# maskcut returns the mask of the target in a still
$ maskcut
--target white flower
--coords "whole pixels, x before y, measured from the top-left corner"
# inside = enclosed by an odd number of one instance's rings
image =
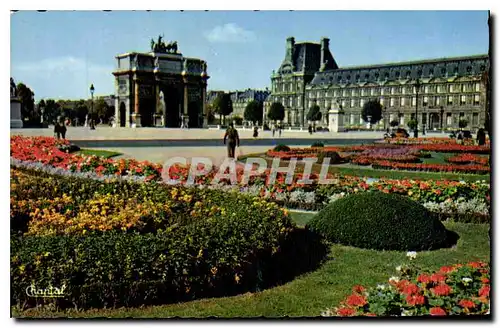
[[[377,289],[384,290],[386,289],[386,286],[383,284],[378,284],[377,287]]]
[[[462,281],[466,283],[472,282],[474,280],[472,279],[467,277],[463,277],[465,278],[462,278]]]
[[[399,273],[400,272],[402,268],[401,264],[400,266],[397,266],[396,269]]]
[[[393,276],[389,278],[389,282],[393,282],[392,281],[397,283],[398,281],[399,283],[399,279],[400,278]]]
[[[401,316],[411,316],[411,312],[406,310],[404,310],[401,312]]]
[[[412,260],[416,258],[417,254],[417,252],[413,251],[409,251],[411,252],[407,252],[406,256],[410,258],[410,260]]]

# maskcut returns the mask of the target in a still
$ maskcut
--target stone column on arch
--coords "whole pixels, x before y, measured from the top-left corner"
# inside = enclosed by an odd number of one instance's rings
[[[132,127],[141,127],[140,102],[140,98],[139,91],[140,89],[139,84],[139,80],[136,74],[133,78],[134,84],[134,112],[132,115]]]
[[[188,105],[188,98],[189,94],[188,85],[188,79],[186,75],[187,74],[183,74],[183,83],[184,81],[183,90],[183,106],[181,120],[182,124],[181,127],[186,128],[189,126]]]

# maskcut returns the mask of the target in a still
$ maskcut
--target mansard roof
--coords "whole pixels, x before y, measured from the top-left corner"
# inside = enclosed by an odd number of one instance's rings
[[[312,75],[320,70],[321,62],[321,46],[319,43],[307,42],[300,42],[293,44],[292,63],[285,62],[284,60],[277,73],[285,74],[289,74],[293,72],[298,72]],[[328,48],[325,54],[326,70],[337,69],[338,66]],[[290,66],[291,63],[294,66]]]
[[[310,85],[333,84],[359,83],[368,82],[379,83],[390,80],[411,79],[450,78],[456,76],[469,76],[478,75],[489,68],[489,57],[486,55],[480,55],[457,57],[442,58],[374,65],[348,67],[330,70],[316,73]]]

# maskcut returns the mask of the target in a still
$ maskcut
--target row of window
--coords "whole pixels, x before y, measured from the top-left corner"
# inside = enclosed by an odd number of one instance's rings
[[[338,97],[340,96],[344,97],[355,96],[366,96],[404,94],[415,94],[416,92],[415,86],[395,86],[391,87],[375,87],[339,89],[328,91],[323,90],[313,91],[309,91],[308,96],[311,98]],[[444,93],[467,92],[481,92],[481,83],[474,83],[448,84],[426,85],[420,88],[419,93]]]
[[[427,115],[427,113],[423,113],[419,115],[419,122],[425,122],[426,126],[439,125],[441,121],[440,115]],[[459,120],[464,118],[470,120],[471,118],[470,116],[465,117],[465,113],[461,112],[458,116],[452,116],[452,113],[445,113],[445,117],[443,117],[443,125],[450,126],[454,124],[458,124]],[[358,124],[366,124],[362,118],[361,114],[355,113],[344,115],[344,124],[349,124],[353,125]],[[389,122],[396,120],[398,120],[401,125],[405,124],[405,114],[390,114],[389,118]],[[477,126],[479,123],[479,113],[472,113],[472,120],[469,123],[473,126]],[[410,118],[412,121],[415,117],[415,113],[410,114]],[[383,124],[384,122],[382,119],[378,124]]]

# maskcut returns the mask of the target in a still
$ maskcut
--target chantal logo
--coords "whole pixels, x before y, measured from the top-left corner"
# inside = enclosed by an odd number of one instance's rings
[[[63,286],[59,288],[50,286],[49,287],[44,289],[35,287],[35,284],[32,284],[26,288],[26,292],[28,296],[32,297],[41,298],[59,298],[64,296],[64,292],[66,288],[66,285],[63,285]]]

